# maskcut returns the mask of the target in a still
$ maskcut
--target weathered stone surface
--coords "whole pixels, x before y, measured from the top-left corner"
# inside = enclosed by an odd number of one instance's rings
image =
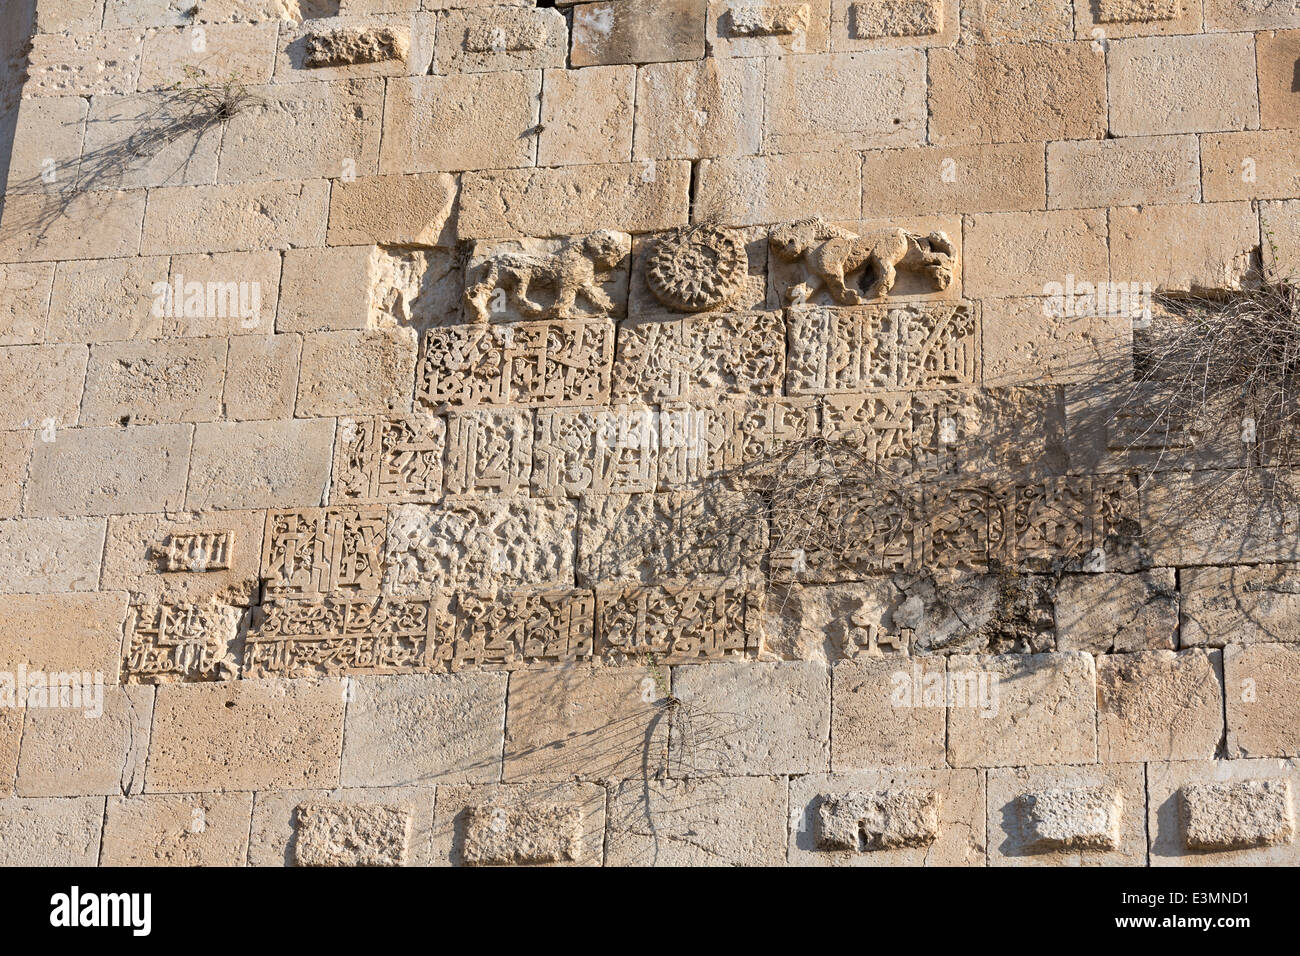
[[[370,244],[332,248],[293,249],[284,253],[280,292],[281,304],[276,317],[276,329],[278,333],[355,330],[366,329],[370,310],[374,272],[377,262],[377,249]],[[322,339],[309,338],[306,345],[319,341],[321,346],[334,345],[337,352],[346,353],[342,337]]]
[[[145,213],[145,190],[74,192],[65,188],[63,192],[14,194],[7,198],[0,222],[0,262],[21,262],[67,258],[93,258],[134,254],[139,249],[141,223]]]
[[[99,589],[100,563],[104,551],[105,523],[103,518],[70,518],[66,519],[14,520],[0,521],[0,593],[44,593],[74,591],[93,591]]]
[[[1247,780],[1228,783],[1193,784],[1181,788],[1185,843],[1188,849],[1204,851],[1237,850],[1293,843],[1295,826],[1290,780]]]
[[[1205,27],[1207,32],[1220,31],[1236,32],[1262,30],[1277,30],[1300,26],[1300,11],[1284,0],[1205,0]]]
[[[1300,105],[1300,91],[1294,81],[1295,62],[1300,59],[1300,29],[1257,34],[1256,49],[1258,68],[1258,89],[1261,125],[1264,129],[1294,125],[1296,112]]]
[[[503,674],[466,674],[458,675],[413,675],[352,678],[342,765],[343,786],[393,786],[423,782],[482,783],[499,779],[506,678]]]
[[[526,807],[514,809],[488,805],[471,806],[466,816],[462,856],[467,865],[539,864],[581,860],[583,811],[577,805],[535,803]]]
[[[192,425],[159,425],[130,428],[75,428],[58,430],[55,441],[35,443],[30,468],[31,477],[25,502],[25,512],[32,515],[94,515],[114,513],[138,513],[179,508],[184,495]]]
[[[0,865],[38,867],[72,866],[91,867],[98,863],[105,802],[103,797],[88,796],[70,799],[58,798],[11,798],[0,800]]]
[[[831,220],[855,219],[861,216],[861,165],[853,155],[824,151],[820,153],[798,153],[704,160],[699,163],[694,209],[696,218],[710,217],[737,226],[775,223],[818,214]]]
[[[715,57],[750,57],[779,55],[785,53],[818,53],[826,50],[831,16],[831,0],[807,0],[803,2],[780,0],[709,0],[706,26],[708,46]]]
[[[1020,212],[992,213],[968,216],[965,221],[964,265],[965,293],[973,297],[1030,296],[1047,294],[1048,283],[1063,283],[1070,274],[1094,283],[1107,281],[1110,274],[1107,253],[1107,224],[1105,210],[1067,210],[1032,213]]]
[[[1223,668],[1222,656],[1214,650],[1192,649],[1183,651],[1155,650],[1101,656],[1097,660],[1097,724],[1099,756],[1102,762],[1205,759],[1214,757],[1223,733],[1223,687],[1220,676]]]
[[[33,37],[27,65],[28,79],[24,87],[25,95],[82,95],[133,91],[141,68],[144,33],[136,30],[107,30],[109,31],[72,34],[46,34]]]
[[[17,708],[0,708],[0,800],[13,796],[25,711]]]
[[[1179,598],[1174,569],[1162,568],[1138,574],[1116,574],[1112,573],[1068,575],[1062,578],[1056,594],[1055,613],[1059,650],[1082,651],[1095,654],[1124,653],[1147,650],[1174,649],[1178,640]]]
[[[541,132],[538,143],[538,166],[623,163],[631,160],[637,71],[632,65],[614,65],[573,70],[551,69],[544,73],[541,112]]]
[[[170,423],[184,421],[209,421],[220,417],[227,353],[226,341],[219,339],[202,339],[191,341],[150,341],[100,345],[91,349],[82,402],[82,424],[89,425]]]
[[[328,419],[297,419],[291,420],[246,422],[218,422],[198,425],[195,432],[193,458],[186,502],[188,510],[308,506],[321,504],[329,478],[333,425]]]
[[[1300,194],[1300,172],[1295,167],[1292,158],[1300,148],[1300,130],[1268,130],[1208,135],[1201,138],[1206,201],[1262,199],[1286,199]]]
[[[38,429],[65,428],[78,424],[83,385],[86,379],[87,351],[84,347],[71,345],[35,345],[0,348],[0,427],[6,429]]]
[[[225,418],[238,421],[266,418],[287,418],[292,416],[296,397],[302,341],[300,336],[293,334],[241,337],[231,339],[228,352],[226,376],[222,404]]]
[[[817,847],[824,850],[844,850],[861,852],[931,846],[939,836],[941,796],[937,791],[927,788],[901,788],[888,790],[851,791],[838,797],[825,797],[817,812]]]
[[[153,315],[154,306],[169,280],[169,259],[164,256],[125,259],[90,260],[59,263],[52,287],[47,337],[53,342],[92,342],[146,338],[166,333]]]
[[[51,298],[55,269],[52,263],[0,265],[0,346],[38,344],[44,339]]]
[[[405,16],[375,16],[330,18],[326,23],[281,24],[275,78],[277,82],[304,80],[331,80],[349,76],[421,75],[428,72],[433,58],[436,20],[435,15],[410,12]]]
[[[433,838],[433,858],[435,865],[601,866],[604,857],[606,792],[602,786],[589,783],[556,783],[534,784],[438,785]]]
[[[317,865],[355,865],[360,856],[373,856],[376,865],[429,866],[430,838],[433,826],[435,787],[422,784],[402,787],[348,788],[329,790],[283,790],[258,792],[254,801],[248,860],[253,866],[283,866],[304,865],[302,859],[321,861]],[[331,839],[336,832],[324,826],[309,833],[298,811],[304,806],[314,808],[317,820],[327,823],[338,820],[346,830],[351,820],[372,816],[378,822],[392,822],[392,827],[374,827],[375,840]]]
[[[1010,144],[939,147],[915,147],[907,149],[868,151],[863,156],[863,210],[881,216],[950,212],[982,212],[1041,209],[1045,201],[1042,152],[1037,144]]]
[[[152,688],[103,686],[112,676],[83,671],[71,682],[80,685],[49,694],[49,706],[38,706],[29,695],[15,788],[19,796],[44,797],[131,794],[142,791],[154,693]],[[56,697],[63,703],[55,707]]]
[[[20,512],[28,474],[28,464],[33,443],[36,439],[35,433],[17,432],[2,432],[0,436],[0,518],[16,517]]]
[[[1091,655],[1076,653],[987,656],[952,655],[948,660],[948,683],[966,688],[965,705],[949,707],[947,751],[951,765],[988,767],[1062,763],[1091,763],[1097,759],[1095,670]],[[971,695],[970,689],[983,675],[998,679],[989,685],[989,694]]]
[[[1247,202],[1162,205],[1117,208],[1110,212],[1111,274],[1118,281],[1144,281],[1156,288],[1172,291],[1237,289],[1252,268],[1257,267],[1259,242],[1257,219]],[[1169,235],[1172,229],[1193,239],[1156,252],[1153,244],[1163,242],[1158,237]]]
[[[141,245],[144,254],[213,252],[318,246],[324,243],[328,204],[329,184],[322,180],[187,187],[167,187],[151,190]]]
[[[630,320],[621,324],[613,373],[613,400],[617,403],[649,403],[667,401],[710,403],[727,396],[761,396],[778,394],[784,370],[784,319],[780,312],[689,316],[667,321],[652,318]],[[684,361],[665,360],[668,355],[683,355]]]
[[[372,331],[340,331],[304,334],[296,413],[299,417],[317,417],[355,414],[409,411],[418,335],[411,329],[387,329]]]
[[[247,679],[213,683],[164,685],[157,689],[145,789],[152,793],[201,792],[215,790],[252,790],[336,785],[343,732],[344,700],[343,685],[337,680],[297,681]]]
[[[1052,139],[1098,139],[1104,134],[1106,119],[1105,57],[1089,43],[1064,44],[1013,44],[966,46],[951,50],[933,50],[929,55],[930,138],[936,143],[1031,142]]]
[[[1125,37],[1174,34],[1192,34],[1201,32],[1202,14],[1202,0],[1090,0],[1075,7],[1075,30],[1079,39],[1097,38],[1116,39]]]
[[[848,774],[812,774],[791,779],[789,803],[790,827],[789,862],[796,865],[855,866],[984,865],[986,852],[984,811],[985,789],[983,774],[972,770],[877,770]],[[821,840],[820,818],[827,805],[836,803],[853,804],[852,795],[887,794],[883,799],[901,810],[905,804],[920,812],[901,815],[901,823],[910,822],[911,840],[889,841],[893,846],[870,849],[866,833],[850,846],[829,846]],[[883,814],[876,813],[872,822],[877,843],[883,842]],[[860,819],[855,813],[848,818],[851,827],[857,827]],[[937,803],[937,820],[932,808]],[[895,829],[894,837],[903,835]]]
[[[1146,865],[1145,779],[1143,765],[1135,763],[1090,767],[1056,767],[1002,768],[989,771],[988,818],[991,864],[1029,866],[1095,865]]]
[[[1203,470],[1186,473],[1171,472],[1162,481],[1149,484],[1143,496],[1141,522],[1152,562],[1159,566],[1175,566],[1300,560],[1300,542],[1293,531],[1300,526],[1300,510],[1287,490],[1294,480],[1287,472],[1263,472],[1223,485],[1223,477]],[[1268,484],[1273,481],[1281,482],[1281,488],[1273,491]]]
[[[1030,41],[1055,42],[1067,41],[1074,38],[1070,4],[1064,0],[1035,0],[1014,4],[991,3],[986,1],[960,5],[961,43],[1001,43]]]
[[[1261,231],[1264,241],[1262,245],[1263,261],[1266,276],[1274,281],[1300,274],[1300,201],[1292,201],[1261,203]]]
[[[1049,207],[1067,209],[1086,207],[1157,203],[1194,203],[1201,198],[1200,154],[1196,137],[1187,136],[1159,136],[1051,143],[1047,147],[1047,186]],[[1207,187],[1207,198],[1239,198],[1210,196]]]
[[[439,19],[434,71],[440,73],[505,71],[565,66],[568,41],[568,25],[560,10],[546,10],[490,8],[486,11],[456,10]]]
[[[578,67],[598,64],[641,63],[699,59],[704,53],[706,0],[644,0],[637,3],[577,3],[572,6],[573,22],[572,65]]]
[[[1131,354],[1132,318],[1103,309],[1101,314],[1067,315],[1061,307],[1065,300],[1057,302],[1049,298],[1012,298],[985,300],[983,314],[983,368],[985,385],[991,387],[1030,384],[1053,384],[1112,378],[1121,373]]]
[[[122,637],[122,626],[127,614],[125,593],[120,592],[102,592],[93,594],[17,595],[1,598],[6,613],[0,620],[0,662],[12,673],[24,662],[29,671],[64,672],[100,671],[108,682],[116,682]]]
[[[585,320],[626,314],[631,237],[609,230],[563,239],[526,239],[473,243],[466,266],[465,317],[472,322],[514,322],[526,320]]]
[[[1252,53],[1253,39],[1245,33],[1226,36],[1197,36],[1121,39],[1111,45],[1107,56],[1109,88],[1113,91],[1110,103],[1109,122],[1111,135],[1122,136],[1203,132],[1249,128],[1257,123],[1258,109]]]
[[[637,73],[635,136],[632,155],[636,160],[674,159],[757,154],[762,143],[763,127],[765,62],[761,60],[709,58],[701,61],[657,64],[641,67]]]
[[[1300,648],[1282,644],[1259,643],[1245,646],[1230,643],[1223,651],[1224,682],[1227,720],[1227,754],[1232,757],[1294,756],[1300,752],[1300,706],[1292,689],[1300,671]]]
[[[129,797],[109,796],[105,817],[100,864],[107,866],[244,866],[247,860],[250,822],[254,795],[250,793],[212,793],[208,794],[154,794]]]
[[[200,604],[170,602],[132,605],[127,623],[122,666],[123,681],[133,683],[166,683],[178,681],[208,681],[232,679],[238,674],[247,616],[243,609],[213,602]]]
[[[52,96],[23,99],[19,103],[13,131],[6,192],[43,192],[52,184],[72,184],[77,181],[87,116],[91,104],[85,99],[77,96]]]
[[[273,70],[278,24],[264,23],[210,23],[203,26],[200,33],[192,25],[187,29],[149,31],[145,33],[138,83],[140,89],[211,86],[236,83],[259,83],[270,79]]]
[[[944,675],[944,660],[935,657],[912,660],[901,656],[886,659],[839,661],[832,669],[831,762],[836,772],[886,766],[936,768],[945,766],[946,707],[925,705],[925,701],[907,692],[917,678],[924,681],[927,674]]]
[[[1227,644],[1300,643],[1300,568],[1290,565],[1264,565],[1251,566],[1184,568],[1180,573],[1180,640],[1183,646],[1223,646]]]
[[[455,177],[441,173],[422,173],[367,177],[335,181],[331,189],[327,241],[330,246],[376,243],[428,246],[454,244],[454,228],[452,216],[456,187]]]
[[[411,811],[400,806],[368,805],[351,806],[326,803],[302,803],[296,809],[297,823],[295,861],[298,866],[400,866],[406,861],[411,827]]]

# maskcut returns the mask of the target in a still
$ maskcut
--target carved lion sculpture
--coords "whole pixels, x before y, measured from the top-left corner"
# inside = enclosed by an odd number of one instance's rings
[[[793,287],[786,294],[791,303],[807,302],[820,286],[840,305],[858,305],[872,299],[886,297],[892,289],[899,269],[921,273],[932,279],[940,290],[947,288],[953,277],[955,247],[943,232],[933,232],[924,238],[895,228],[858,236],[815,217],[793,222],[774,229],[770,235],[770,244],[774,253],[786,261],[803,263],[810,280]],[[846,286],[847,277],[865,267],[865,290],[859,292]]]
[[[577,298],[580,294],[597,310],[594,314],[606,314],[614,309],[614,304],[600,286],[596,272],[612,270],[626,254],[619,235],[606,229],[580,239],[572,240],[555,253],[544,256],[515,253],[498,253],[487,259],[484,277],[465,292],[465,300],[475,322],[489,322],[489,302],[499,288],[523,315],[532,318],[557,319],[584,317],[577,307]],[[555,301],[548,307],[534,301],[528,294],[534,285],[552,289]]]

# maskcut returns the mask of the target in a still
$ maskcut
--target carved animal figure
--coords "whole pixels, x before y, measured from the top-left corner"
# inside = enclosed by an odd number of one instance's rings
[[[932,279],[940,290],[947,288],[952,279],[955,248],[943,232],[935,232],[923,237],[898,229],[883,230],[859,236],[814,217],[797,221],[773,229],[769,239],[773,252],[786,261],[803,263],[810,280],[788,289],[787,299],[794,304],[808,301],[820,288],[825,288],[835,302],[842,305],[857,305],[873,299],[887,297],[893,287],[898,269],[922,273]],[[866,288],[860,292],[847,286],[846,278],[863,268]]]
[[[498,253],[488,258],[484,277],[465,292],[465,300],[475,322],[489,322],[489,302],[496,295],[505,295],[520,313],[531,318],[558,319],[584,317],[577,307],[577,296],[582,295],[596,310],[595,314],[607,314],[614,309],[614,304],[599,285],[596,272],[612,270],[625,255],[620,237],[614,232],[603,230],[581,239],[571,241],[555,253],[544,256],[515,253]],[[535,284],[552,289],[555,301],[548,307],[535,301],[528,295]]]

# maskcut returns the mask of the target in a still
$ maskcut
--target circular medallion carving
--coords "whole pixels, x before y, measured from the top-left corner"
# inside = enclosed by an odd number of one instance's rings
[[[680,229],[659,239],[646,259],[646,282],[656,298],[664,305],[680,311],[696,312],[715,308],[727,302],[738,293],[748,273],[748,261],[743,241],[736,232],[719,226],[701,225]]]

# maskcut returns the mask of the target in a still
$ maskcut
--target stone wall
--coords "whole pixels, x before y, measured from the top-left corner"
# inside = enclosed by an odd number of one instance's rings
[[[0,862],[50,864],[1185,864],[1300,862],[1293,815],[1300,779],[1300,510],[1288,496],[1241,496],[1213,515],[1185,508],[1239,465],[1240,447],[1213,434],[1175,467],[1153,467],[1124,384],[1133,377],[1134,313],[1075,307],[1100,285],[1230,293],[1300,262],[1300,12],[1256,0],[611,0],[544,5],[463,0],[39,0],[0,224]]]

